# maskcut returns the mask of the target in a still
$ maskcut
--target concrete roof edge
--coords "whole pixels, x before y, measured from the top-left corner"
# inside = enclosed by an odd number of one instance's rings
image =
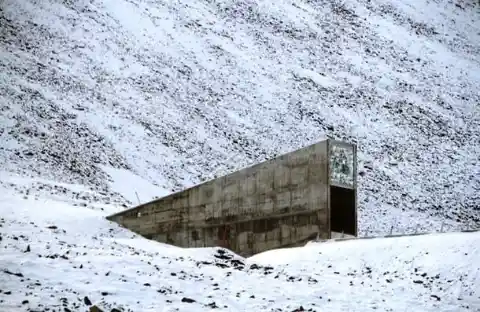
[[[106,217],[106,219],[112,221],[110,220],[114,218],[135,210],[140,209],[145,206],[162,200],[167,198],[194,188],[205,183],[208,183],[221,177],[217,177],[206,181],[201,182],[181,190],[167,195],[160,198],[157,198],[145,203],[140,204],[140,205],[123,210],[113,214]],[[288,154],[304,148],[307,148],[316,144],[326,141],[331,141],[337,143],[343,143],[349,145],[354,145],[352,144],[341,141],[339,141],[329,138],[328,136],[324,136],[316,142],[282,154],[272,158],[266,160],[259,163],[255,164],[242,168],[240,168],[228,174],[221,176],[222,177],[227,176],[232,173],[260,164],[264,162],[272,160],[280,156]]]

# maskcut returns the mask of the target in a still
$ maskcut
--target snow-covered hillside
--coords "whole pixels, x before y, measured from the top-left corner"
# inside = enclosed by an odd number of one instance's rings
[[[75,183],[86,190],[70,194],[76,199],[83,198],[87,206],[94,202],[129,205],[159,196],[309,144],[326,135],[359,143],[360,151],[360,233],[384,233],[395,223],[403,231],[437,229],[446,221],[445,230],[480,226],[480,111],[480,12],[476,1],[386,0],[262,0],[182,0],[178,1],[116,0],[66,1],[2,0],[0,7],[0,183],[30,196],[66,195],[60,183]],[[29,186],[14,183],[18,178],[35,177],[35,183]]]
[[[86,311],[93,304],[105,311],[167,312],[180,311],[287,311],[338,311],[355,312],[382,311],[406,312],[480,311],[480,232],[431,235],[427,236],[349,241],[334,243],[313,243],[301,248],[270,251],[246,260],[220,248],[183,249],[154,242],[137,236],[104,219],[105,212],[73,206],[60,201],[24,199],[9,191],[0,188],[0,312],[35,311]]]

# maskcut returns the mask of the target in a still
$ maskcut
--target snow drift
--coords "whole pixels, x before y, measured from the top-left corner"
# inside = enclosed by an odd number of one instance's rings
[[[305,247],[271,251],[245,259],[221,248],[183,249],[150,241],[133,234],[104,219],[105,211],[73,206],[62,201],[23,199],[11,191],[0,189],[0,311],[85,311],[94,304],[105,311],[233,311],[349,311],[433,311],[476,311],[480,306],[480,233],[457,233],[398,238],[384,238],[328,243],[311,243]]]

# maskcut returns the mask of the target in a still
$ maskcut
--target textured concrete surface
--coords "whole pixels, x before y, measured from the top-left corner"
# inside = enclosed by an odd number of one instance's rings
[[[316,238],[325,239],[330,238],[329,187],[329,166],[328,150],[329,140],[321,142],[199,185],[109,217],[112,220],[146,237],[159,241],[183,247],[223,246],[243,255],[249,255],[275,248],[294,245]]]

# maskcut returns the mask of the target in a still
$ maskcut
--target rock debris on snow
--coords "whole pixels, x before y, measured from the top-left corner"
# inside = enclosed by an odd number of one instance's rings
[[[246,259],[220,247],[186,250],[148,241],[104,220],[106,215],[304,146],[326,136],[359,144],[359,234],[384,234],[388,232],[449,231],[480,226],[480,173],[478,165],[480,126],[478,110],[480,82],[478,4],[474,1],[381,0],[311,1],[234,1],[226,0],[159,2],[144,0],[52,1],[5,0],[0,7],[0,272],[0,311],[211,311],[407,311],[474,311],[480,304],[478,283],[479,233],[341,242],[337,244],[311,244],[301,248],[269,252]]]
[[[480,257],[478,246],[478,233],[464,233],[439,235],[352,241],[337,243],[310,243],[306,247],[272,251],[245,259],[224,248],[183,249],[150,241],[135,235],[105,220],[100,212],[53,201],[43,204],[17,197],[13,194],[0,209],[5,218],[3,233],[16,233],[18,238],[28,235],[29,245],[43,257],[39,257],[34,253],[24,253],[25,247],[10,235],[5,236],[0,261],[3,266],[0,277],[5,282],[0,295],[0,307],[5,304],[14,307],[13,311],[54,309],[59,306],[70,311],[86,310],[94,305],[103,311],[143,311],[165,309],[184,311],[199,310],[281,311],[288,312],[302,307],[306,311],[395,311],[408,309],[410,300],[421,301],[423,309],[467,311],[480,301],[475,277],[478,272],[475,260]],[[42,230],[54,221],[58,229],[69,229],[56,233]],[[453,288],[462,289],[461,293],[451,292]],[[395,293],[397,297],[391,298],[390,293]],[[68,253],[68,260],[61,258]],[[44,248],[48,240],[48,249]]]
[[[158,3],[145,0],[121,1],[116,6],[106,0],[93,3],[56,0],[39,2],[4,0],[1,13],[0,109],[0,152],[1,184],[31,198],[52,197],[95,210],[117,210],[152,199],[315,142],[325,135],[359,144],[359,230],[361,234],[383,234],[393,226],[396,233],[471,228],[480,226],[478,151],[480,122],[477,104],[480,100],[478,6],[475,2],[408,0],[401,2],[385,0],[309,1],[207,1]],[[121,185],[124,179],[132,182],[128,188]]]

